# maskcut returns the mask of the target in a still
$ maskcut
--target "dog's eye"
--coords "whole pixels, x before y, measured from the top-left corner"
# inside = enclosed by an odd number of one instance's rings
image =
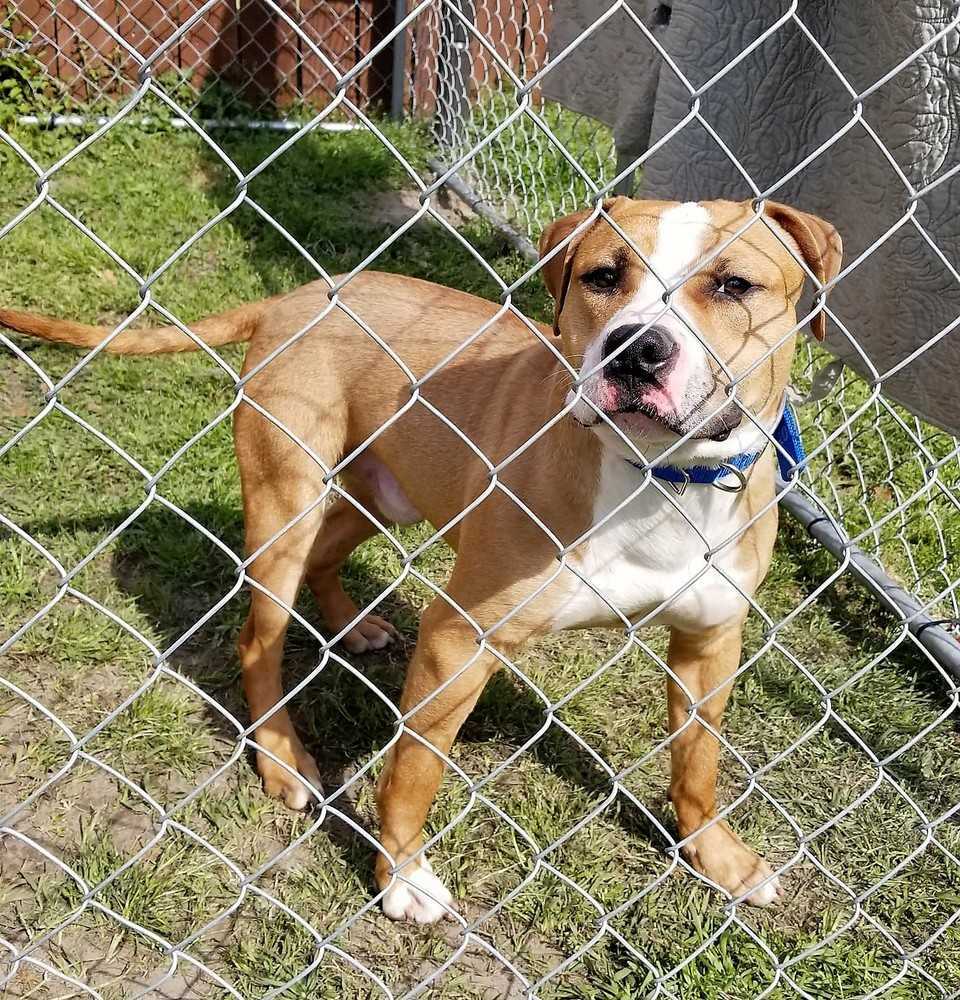
[[[619,285],[621,277],[621,273],[619,269],[612,267],[600,267],[582,275],[581,279],[583,283],[597,290],[606,291],[612,290]]]
[[[755,287],[749,280],[739,276],[730,276],[722,279],[718,279],[717,293],[728,298],[735,299],[742,298],[745,294]]]

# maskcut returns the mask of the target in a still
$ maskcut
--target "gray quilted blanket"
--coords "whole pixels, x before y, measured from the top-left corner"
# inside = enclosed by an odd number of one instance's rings
[[[841,324],[828,324],[828,347],[869,379],[884,377],[883,393],[951,433],[960,434],[960,206],[960,173],[925,191],[960,161],[960,33],[954,28],[862,101],[862,114],[838,74],[794,22],[789,21],[702,95],[700,113],[732,152],[760,191],[831,220],[842,234],[847,266],[882,238],[883,242],[839,283],[829,301]],[[545,77],[544,95],[613,126],[619,151],[639,155],[689,113],[689,93],[626,14],[620,10]],[[955,0],[800,0],[797,14],[856,94],[862,94],[946,27],[959,10]],[[772,25],[789,4],[764,0],[677,0],[671,5],[631,0],[631,5],[696,89],[701,87]],[[756,192],[704,127],[695,119],[646,163],[640,189],[645,195],[685,200],[752,197]],[[554,0],[551,57],[611,7],[601,0]],[[792,180],[778,184],[794,167],[825,144],[827,148]],[[896,366],[935,341],[901,369]],[[922,196],[912,199],[909,185]]]

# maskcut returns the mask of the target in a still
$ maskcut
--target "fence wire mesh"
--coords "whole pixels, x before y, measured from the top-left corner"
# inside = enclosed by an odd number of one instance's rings
[[[41,211],[54,213],[138,289],[139,304],[97,348],[59,374],[48,373],[21,339],[0,334],[10,360],[38,392],[0,451],[13,464],[26,441],[53,425],[71,442],[91,441],[142,490],[142,497],[67,562],[42,528],[0,509],[10,556],[46,583],[22,599],[0,647],[12,726],[5,737],[16,756],[40,758],[40,778],[3,784],[3,981],[12,995],[169,996],[531,996],[690,997],[960,996],[960,855],[958,779],[947,758],[956,741],[957,682],[897,610],[856,603],[844,589],[852,571],[849,547],[837,560],[807,554],[787,588],[756,597],[738,683],[747,691],[720,743],[729,773],[720,815],[740,823],[751,812],[774,870],[791,886],[788,905],[760,913],[706,886],[685,856],[664,802],[664,768],[675,733],[646,731],[638,747],[625,733],[641,723],[635,701],[663,702],[664,645],[615,607],[622,631],[587,652],[549,643],[545,661],[513,656],[445,590],[443,536],[494,493],[522,506],[503,473],[531,442],[498,464],[483,454],[427,392],[434,371],[420,376],[344,299],[357,275],[398,251],[419,222],[428,220],[496,286],[501,316],[517,319],[551,357],[556,346],[517,304],[540,267],[499,272],[442,207],[442,191],[456,179],[526,234],[585,204],[614,226],[601,200],[643,163],[618,164],[609,130],[543,100],[539,85],[563,53],[547,54],[548,10],[533,4],[420,2],[401,9],[322,4],[329,26],[317,32],[304,5],[258,4],[272,27],[264,38],[243,4],[102,5],[77,2],[15,9],[7,31],[13,56],[32,52],[64,84],[63,108],[79,97],[106,118],[62,155],[44,162],[14,128],[0,132],[7,154],[34,179],[36,194],[0,225],[0,242]],[[273,593],[300,628],[307,663],[276,707],[333,693],[345,727],[372,726],[369,743],[324,790],[307,785],[316,809],[235,842],[224,831],[265,829],[265,808],[246,756],[263,748],[228,684],[211,685],[190,670],[189,657],[258,581],[248,572],[255,558],[323,504],[355,506],[388,539],[394,571],[351,622],[332,635]],[[395,685],[338,645],[350,628],[402,592],[444,602],[470,624],[480,653],[496,656],[527,711],[501,746],[446,756],[448,790],[426,841],[438,871],[456,882],[465,904],[437,931],[394,931],[377,912],[382,895],[353,871],[382,849],[370,827],[370,779],[411,720],[395,706]],[[874,556],[936,620],[957,619],[959,444],[883,397],[884,372],[871,385],[844,370],[835,385],[803,410],[810,465],[792,486],[842,537]],[[138,270],[60,192],[69,167],[146,108],[178,117],[232,180],[229,201],[147,274]],[[329,289],[329,303],[289,340],[242,377],[231,355],[208,348],[166,304],[158,288],[210,233],[240,212],[253,212],[262,230],[278,235]],[[346,274],[334,276],[289,214],[270,210],[250,193],[255,182],[325,123],[353,122],[394,158],[417,196],[407,215]],[[344,313],[409,380],[409,397],[361,448],[331,464],[246,391],[252,377],[335,312]],[[109,341],[151,314],[191,337],[227,387],[230,401],[152,465],[76,396]],[[240,406],[250,407],[305,451],[323,474],[323,491],[255,552],[240,553],[170,486],[207,439],[217,436]],[[414,407],[429,411],[487,469],[487,488],[448,523],[410,534],[382,525],[337,478],[345,466]],[[232,574],[231,582],[163,643],[137,624],[130,605],[110,606],[85,584],[85,572],[159,511],[167,531],[185,530]],[[270,65],[255,113],[272,112],[293,73],[307,121],[252,167],[236,163],[221,135],[204,124],[195,90],[168,76],[185,62],[250,81]],[[145,653],[148,665],[115,691],[94,689],[92,713],[71,724],[74,689],[53,690],[17,657],[25,645],[62,641],[66,610],[84,638],[105,627]],[[189,776],[160,779],[138,766],[174,720],[150,710],[171,690],[225,733]],[[373,70],[406,37],[405,104],[433,117],[440,172],[430,176],[369,106],[384,86]],[[824,616],[853,631],[856,660],[826,669],[818,628]],[[891,676],[916,671],[925,710],[901,719]],[[804,346],[795,379],[802,396],[821,383],[824,351]],[[795,3],[771,14],[760,41],[805,25]],[[534,760],[552,762],[551,801],[528,802]],[[671,73],[680,70],[628,4],[615,3]],[[698,119],[704,82],[683,78],[691,110],[676,132]],[[864,95],[883,86],[901,66],[858,89],[846,81],[856,121]],[[766,710],[797,717],[785,726],[748,708],[777,679]],[[105,845],[100,828],[129,812],[139,823]],[[646,474],[638,486],[682,512],[673,491]],[[818,788],[810,757],[844,775],[850,781]],[[555,540],[558,570],[581,574],[571,546]],[[878,700],[890,728],[867,725],[865,703]],[[779,551],[805,548],[802,533],[787,527]],[[31,910],[14,876],[26,878],[42,905]],[[594,704],[599,690],[618,712],[615,725]],[[690,703],[688,725],[704,725],[703,699]],[[76,803],[76,788],[97,788],[102,801]],[[959,15],[925,46],[956,37]],[[909,207],[900,223],[931,239]],[[575,678],[556,665],[570,654],[580,660]],[[312,735],[329,750],[340,737],[331,731]],[[216,56],[232,17],[234,42]],[[904,181],[908,207],[924,194]],[[96,60],[76,39],[96,37]],[[477,841],[495,845],[476,864]],[[824,66],[844,77],[823,47]],[[645,469],[659,456],[636,454]]]

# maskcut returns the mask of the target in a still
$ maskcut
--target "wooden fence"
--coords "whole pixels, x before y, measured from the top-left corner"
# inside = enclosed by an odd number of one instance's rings
[[[302,103],[323,107],[332,95],[337,78],[277,9],[293,21],[340,74],[350,70],[385,38],[395,24],[396,9],[392,0],[278,0],[273,6],[261,0],[223,0],[177,36],[202,5],[202,0],[88,0],[96,19],[71,0],[21,0],[11,6],[6,31],[26,41],[28,53],[40,61],[50,78],[60,80],[72,101],[85,105],[131,93],[138,83],[138,60],[119,44],[104,24],[141,55],[149,55],[172,38],[177,38],[153,65],[155,75],[186,80],[197,91],[220,87],[219,94],[241,97],[244,107],[261,113]],[[476,27],[505,62],[518,74],[534,71],[545,61],[549,0],[474,0],[471,11]],[[435,107],[438,69],[445,64],[444,34],[455,21],[440,2],[421,12],[406,33],[404,107],[428,115]],[[347,97],[365,107],[390,105],[392,52],[388,44],[348,88]],[[499,75],[495,61],[474,38],[469,42],[467,98]]]

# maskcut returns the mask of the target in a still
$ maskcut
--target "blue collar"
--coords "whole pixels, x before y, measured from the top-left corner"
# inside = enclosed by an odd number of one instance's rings
[[[678,493],[682,494],[688,484],[715,485],[730,492],[738,492],[746,482],[741,474],[755,464],[766,447],[754,452],[737,454],[713,466],[695,466],[684,468],[668,465],[652,467],[652,474],[657,478],[675,485]],[[785,403],[781,417],[771,437],[776,444],[780,475],[783,480],[789,481],[794,472],[807,460],[795,414],[789,403]],[[738,475],[739,486],[728,486],[718,481],[732,474]],[[648,466],[627,460],[634,467],[645,471]]]

